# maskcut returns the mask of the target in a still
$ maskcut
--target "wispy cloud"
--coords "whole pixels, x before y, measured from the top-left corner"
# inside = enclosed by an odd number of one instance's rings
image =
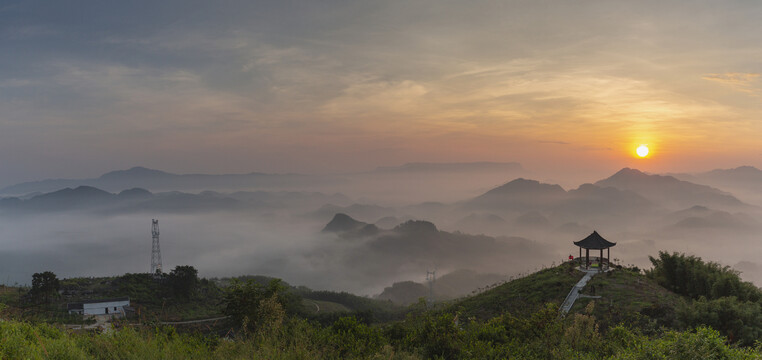
[[[760,87],[760,73],[748,73],[730,72],[732,73],[714,74],[707,74],[702,77],[702,79],[718,83],[728,87],[736,91],[742,92],[750,94],[759,95],[762,90]]]

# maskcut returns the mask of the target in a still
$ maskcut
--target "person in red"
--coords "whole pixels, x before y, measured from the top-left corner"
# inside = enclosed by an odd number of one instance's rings
[[[569,255],[568,259],[571,260],[575,259],[574,258],[573,255]]]

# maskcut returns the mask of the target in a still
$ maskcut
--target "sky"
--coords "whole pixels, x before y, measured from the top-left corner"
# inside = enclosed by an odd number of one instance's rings
[[[626,166],[652,172],[700,171],[748,165],[762,167],[762,3],[755,1],[480,1],[359,1],[79,1],[65,2],[0,0],[0,185],[47,178],[92,177],[112,170],[143,166],[179,173],[245,173],[253,171],[315,173],[360,171],[410,162],[518,161],[525,167],[551,176],[589,174],[592,181]],[[646,159],[635,158],[635,147],[647,143],[652,152]]]

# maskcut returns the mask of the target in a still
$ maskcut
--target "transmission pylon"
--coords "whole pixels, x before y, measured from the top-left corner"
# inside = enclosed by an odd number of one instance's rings
[[[430,271],[427,270],[426,280],[428,281],[429,285],[429,294],[428,299],[431,304],[433,301],[433,286],[436,280],[436,270]]]
[[[159,238],[160,233],[159,230],[158,219],[152,219],[152,245],[151,268],[151,274],[160,274],[162,271],[162,262],[160,249]]]

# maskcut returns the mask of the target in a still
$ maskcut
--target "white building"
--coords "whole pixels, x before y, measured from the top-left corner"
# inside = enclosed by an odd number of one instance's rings
[[[121,298],[117,298],[93,300],[87,300],[77,303],[71,303],[67,304],[67,309],[70,314],[93,315],[104,315],[125,316],[125,307],[129,306],[130,302],[128,297],[123,297]]]

